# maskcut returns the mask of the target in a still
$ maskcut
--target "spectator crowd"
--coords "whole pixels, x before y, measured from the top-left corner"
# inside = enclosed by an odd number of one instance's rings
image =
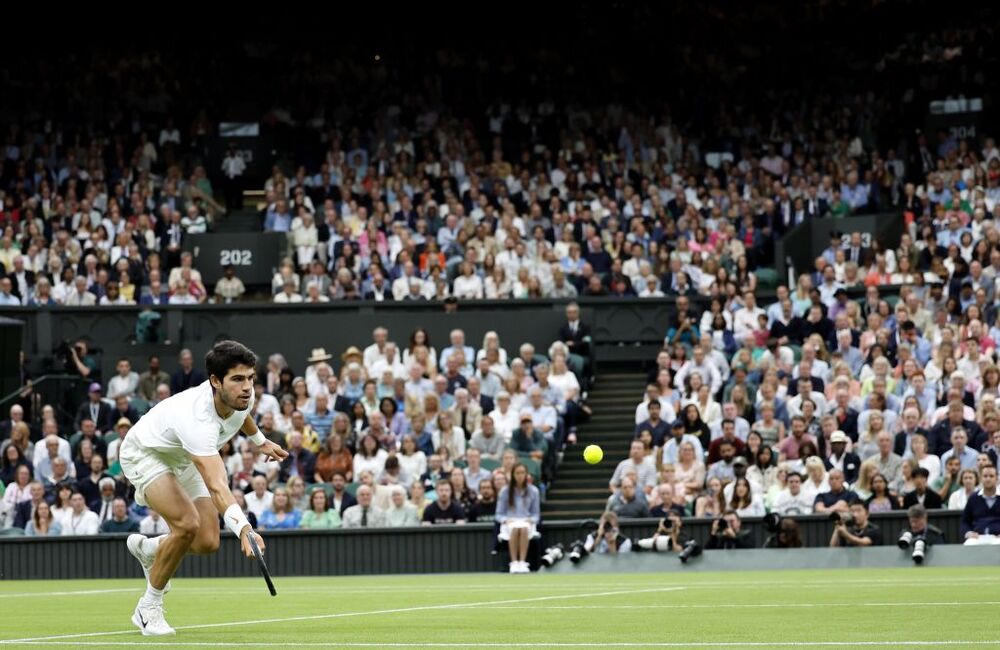
[[[254,452],[241,434],[221,449],[234,493],[253,524],[263,529],[393,527],[496,520],[500,531],[520,547],[516,521],[528,522],[532,533],[540,518],[540,499],[555,476],[564,447],[576,441],[576,424],[590,412],[584,401],[588,384],[578,306],[567,306],[568,324],[547,350],[539,352],[528,342],[507,351],[496,331],[485,332],[481,342],[467,341],[463,329],[452,330],[448,341],[434,342],[422,328],[396,343],[385,328],[375,328],[369,346],[350,346],[336,359],[322,347],[315,348],[296,373],[280,353],[270,355],[256,377],[254,415],[262,433],[291,452],[279,465]],[[37,430],[18,403],[0,425],[0,527],[22,528],[29,535],[73,535],[137,531],[153,534],[164,531],[164,521],[138,504],[118,462],[118,445],[143,412],[170,396],[207,380],[189,350],[183,350],[174,374],[165,373],[154,355],[140,374],[124,357],[116,363],[116,375],[105,383],[92,382],[70,428],[60,428],[51,405],[41,408]],[[513,496],[506,497],[514,475],[519,481]],[[78,341],[78,358],[91,359]]]

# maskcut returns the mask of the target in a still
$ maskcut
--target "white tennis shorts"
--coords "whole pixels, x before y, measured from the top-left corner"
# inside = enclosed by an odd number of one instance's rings
[[[145,496],[145,490],[154,480],[167,473],[173,473],[183,491],[193,500],[199,498],[209,498],[210,494],[202,477],[192,462],[188,461],[180,465],[170,464],[156,451],[136,445],[130,436],[126,436],[119,451],[119,460],[124,474],[135,488],[135,500],[139,505],[148,506]]]
[[[513,520],[506,523],[502,523],[499,531],[498,538],[504,541],[510,541],[511,533],[514,529],[527,529],[529,539],[535,538],[537,535],[535,524],[528,520]]]

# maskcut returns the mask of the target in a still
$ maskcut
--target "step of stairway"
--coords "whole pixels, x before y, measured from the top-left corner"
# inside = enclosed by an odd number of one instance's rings
[[[606,481],[603,485],[599,485],[588,487],[581,487],[567,488],[561,485],[554,484],[546,499],[559,499],[565,496],[571,496],[575,498],[580,498],[584,497],[593,498],[605,498],[610,495]]]
[[[553,485],[552,492],[568,489],[600,488],[606,490],[609,482],[610,476],[597,476],[590,478],[566,478],[560,473]]]
[[[597,511],[589,513],[570,511],[548,511],[545,515],[544,521],[561,521],[572,520],[597,519],[600,517],[601,511]]]

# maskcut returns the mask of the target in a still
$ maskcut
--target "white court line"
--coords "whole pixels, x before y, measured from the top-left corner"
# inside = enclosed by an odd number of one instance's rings
[[[896,601],[890,602],[817,603],[776,603],[754,604],[672,604],[654,605],[650,604],[632,605],[550,605],[533,606],[505,605],[495,607],[495,609],[514,610],[526,609],[535,610],[579,610],[598,609],[602,610],[619,609],[623,610],[646,609],[745,609],[772,608],[811,608],[846,607],[936,607],[1000,605],[1000,601],[959,601],[937,602],[905,602]]]
[[[455,591],[458,587],[462,592],[481,591],[495,592],[515,588],[519,591],[553,591],[577,589],[581,586],[572,582],[548,583],[543,581],[548,574],[542,573],[535,576],[536,580],[504,582],[500,580],[494,585],[435,585],[421,586],[420,591]],[[678,585],[689,590],[739,585],[754,586],[777,586],[792,585],[804,587],[828,587],[832,585],[884,585],[887,579],[849,579],[839,580],[833,577],[830,581],[810,582],[769,580],[755,581],[700,581]],[[331,576],[329,586],[284,587],[281,593],[365,594],[387,592],[397,593],[400,586],[338,587],[336,581],[344,577]],[[983,583],[997,583],[997,578],[971,576],[967,578],[935,580],[931,578],[904,580],[889,579],[894,586],[949,586]],[[134,588],[70,591],[28,592],[0,592],[0,598],[50,596],[66,596],[111,593],[141,592],[142,588],[138,586]],[[196,587],[198,578],[178,579],[178,586],[183,588],[184,593],[215,594],[259,593],[259,587],[232,588],[206,587]],[[620,589],[633,583],[626,578],[616,583],[586,583],[586,588],[601,588]],[[584,579],[584,575],[562,574],[550,574],[556,576]],[[319,583],[325,578],[311,578]]]
[[[71,591],[33,592],[9,593],[0,593],[0,598],[43,596],[65,596],[88,595],[113,593],[136,592],[141,590],[138,588],[120,588],[116,589],[87,590]]]
[[[373,611],[351,612],[290,617],[179,626],[175,630],[203,629],[301,621],[329,619],[411,612],[478,607],[488,607],[498,605],[534,602],[562,599],[611,596],[632,594],[677,591],[685,588],[678,586],[634,590],[555,595],[538,597],[467,603],[458,603],[397,608]],[[105,632],[71,634],[0,640],[0,645],[105,636],[114,636],[126,634],[137,634],[136,629]]]
[[[723,641],[701,642],[584,642],[577,643],[553,642],[526,643],[522,642],[414,642],[410,643],[392,642],[279,642],[282,647],[398,647],[402,648],[419,647],[450,648],[503,648],[514,647],[541,648],[558,647],[562,648],[599,647],[723,648],[768,647],[921,647],[1000,645],[1000,640],[898,640],[894,641],[785,641],[769,642]],[[95,646],[104,647],[119,646],[140,647],[151,646],[174,647],[275,647],[275,643],[265,642],[185,642],[179,641],[157,642],[91,642],[69,641],[23,641],[23,645],[58,646]]]

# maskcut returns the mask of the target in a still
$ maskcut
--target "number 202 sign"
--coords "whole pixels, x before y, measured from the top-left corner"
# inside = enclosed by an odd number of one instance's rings
[[[224,249],[220,251],[220,266],[225,266],[229,265],[238,266],[252,266],[253,251],[248,249]]]

